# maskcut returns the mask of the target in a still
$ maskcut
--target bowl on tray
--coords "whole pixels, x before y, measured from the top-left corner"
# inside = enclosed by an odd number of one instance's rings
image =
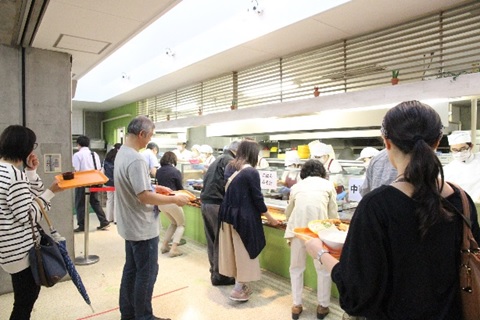
[[[339,229],[333,228],[325,229],[318,232],[318,236],[327,247],[337,251],[342,249],[343,245],[344,245],[347,234],[347,232],[338,230]]]

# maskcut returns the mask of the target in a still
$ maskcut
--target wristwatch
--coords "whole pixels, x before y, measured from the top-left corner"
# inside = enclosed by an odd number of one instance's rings
[[[322,261],[321,263],[321,258],[323,254],[327,253],[331,253],[329,251],[322,249],[319,251],[318,251],[317,255],[317,259],[320,263],[321,264],[323,265]]]

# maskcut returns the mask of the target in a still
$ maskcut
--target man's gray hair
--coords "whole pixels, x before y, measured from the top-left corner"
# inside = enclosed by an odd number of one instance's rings
[[[127,128],[127,133],[130,134],[138,135],[141,131],[148,132],[152,131],[155,127],[155,125],[152,120],[145,116],[138,116],[132,120],[129,124]]]
[[[240,140],[235,140],[229,145],[228,149],[231,151],[237,152],[239,146],[241,142]]]

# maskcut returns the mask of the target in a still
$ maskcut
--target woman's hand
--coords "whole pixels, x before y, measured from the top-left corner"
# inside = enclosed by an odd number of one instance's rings
[[[62,191],[64,190],[58,185],[58,181],[56,180],[54,180],[54,182],[52,184],[49,188],[53,193],[56,193]]]
[[[266,219],[268,220],[268,224],[272,226],[278,226],[282,224],[282,221],[275,219],[271,218],[273,219]]]
[[[318,238],[312,238],[312,239],[305,242],[305,246],[307,251],[310,255],[312,258],[316,259],[317,257],[318,252],[323,249],[323,242]]]
[[[27,158],[27,162],[26,160],[28,167],[24,169],[26,170],[29,171],[34,171],[38,168],[39,164],[39,161],[37,156],[32,152]]]

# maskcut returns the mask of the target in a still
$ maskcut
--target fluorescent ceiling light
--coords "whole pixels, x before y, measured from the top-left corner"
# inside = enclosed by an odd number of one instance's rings
[[[102,102],[183,68],[267,34],[350,1],[351,0],[324,0],[320,1],[302,0],[291,1],[287,0],[259,0],[264,12],[260,15],[248,13],[248,1],[201,0],[184,0],[111,55],[79,80],[76,93],[75,100],[80,101]],[[122,81],[122,74],[129,74],[128,86]],[[174,55],[167,55],[164,48],[170,48]]]

